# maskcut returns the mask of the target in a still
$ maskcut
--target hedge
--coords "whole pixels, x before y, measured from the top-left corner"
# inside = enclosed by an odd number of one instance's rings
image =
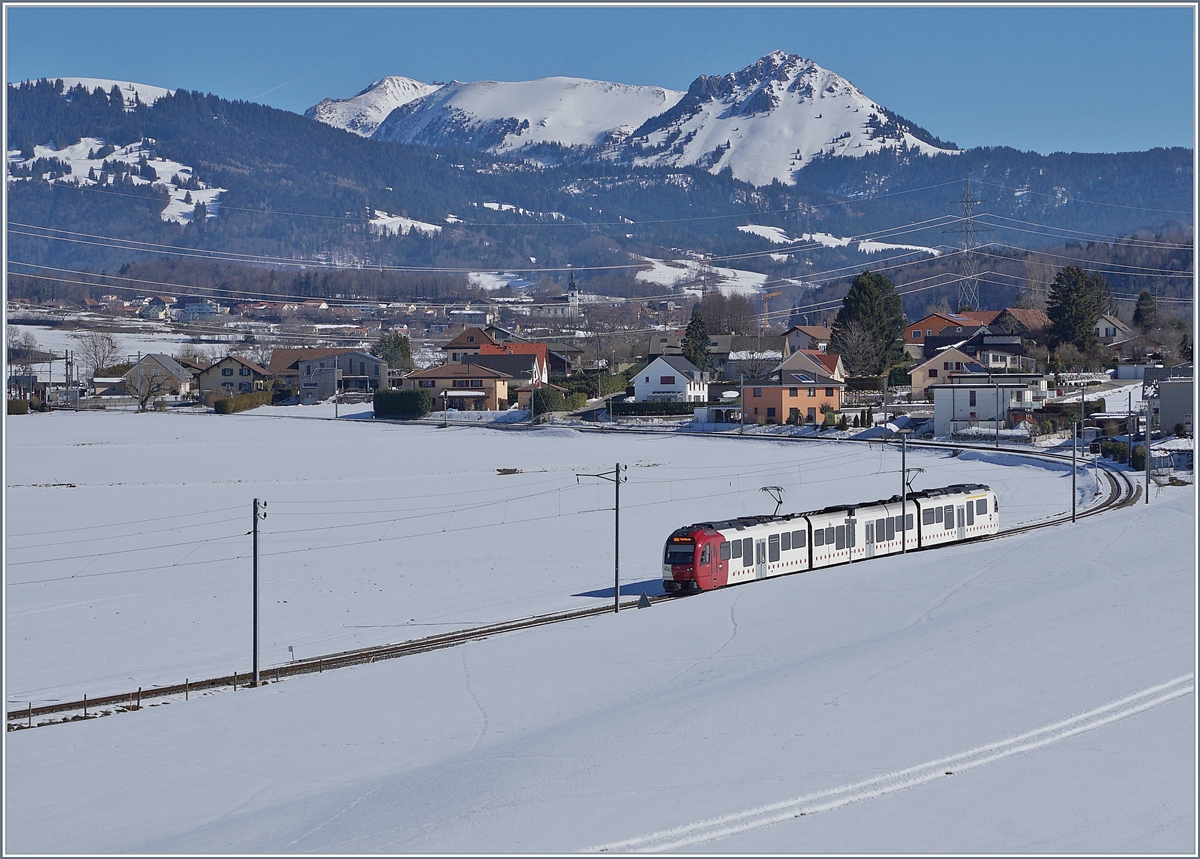
[[[846,380],[846,390],[851,391],[882,391],[884,386],[884,376],[849,376]]]
[[[433,397],[430,391],[421,389],[407,390],[388,388],[376,390],[373,397],[374,416],[380,418],[418,419],[430,413],[433,406]]]
[[[229,414],[254,408],[263,405],[269,405],[272,401],[272,391],[256,391],[225,398],[218,400],[214,403],[214,411],[218,414]]]
[[[7,402],[7,415],[20,415],[29,413],[29,400],[19,400],[9,399]]]
[[[706,406],[703,402],[609,402],[609,410],[612,416],[669,416],[694,415],[695,408]]]

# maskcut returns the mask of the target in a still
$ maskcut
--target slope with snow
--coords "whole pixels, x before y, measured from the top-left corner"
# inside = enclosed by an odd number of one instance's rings
[[[673,105],[684,94],[659,87],[627,85],[565,77],[555,77],[513,83],[490,81],[470,83],[452,82],[427,96],[396,108],[372,134],[377,139],[410,143],[467,145],[497,153],[512,152],[528,144],[551,143],[570,147],[595,146],[623,127],[626,132]]]
[[[61,149],[35,145],[32,159],[21,159],[19,151],[7,153],[10,168],[32,167],[38,159],[56,159],[65,166],[65,174],[57,178],[47,173],[26,178],[7,174],[8,182],[43,181],[87,187],[114,187],[117,183],[113,174],[105,173],[104,162],[118,162],[134,169],[123,180],[134,186],[152,185],[166,192],[169,198],[160,214],[161,220],[186,225],[194,220],[196,204],[204,203],[209,220],[218,216],[220,195],[227,189],[212,187],[198,180],[194,183],[197,187],[188,189],[183,186],[193,178],[194,168],[176,161],[159,157],[153,150],[153,140],[147,139],[119,147],[106,156],[97,156],[106,147],[103,138],[83,137],[79,142]],[[149,178],[142,173],[142,161],[155,178]]]
[[[382,121],[396,108],[436,91],[441,85],[425,83],[401,76],[389,76],[374,82],[351,98],[338,100],[327,98],[303,112],[305,117],[369,138]]]
[[[1192,489],[1165,488],[1151,502],[1037,532],[759,582],[390,661],[161,703],[134,713],[5,734],[6,851],[28,853],[506,853],[663,850],[727,853],[1195,853],[1195,504]],[[39,683],[57,697],[87,681],[130,688],[213,667],[246,669],[249,644],[248,498],[269,498],[262,577],[264,664],[352,642],[384,641],[612,599],[611,486],[574,477],[629,462],[631,480],[622,494],[622,571],[631,597],[654,584],[664,536],[681,523],[764,509],[763,483],[786,485],[789,509],[886,496],[895,490],[900,458],[892,447],[711,438],[592,436],[561,430],[522,433],[287,418],[285,408],[225,417],[48,414],[8,419],[7,703]],[[1070,497],[1070,469],[1028,466],[1002,454],[959,457],[908,448],[927,485],[969,480],[994,486],[1007,524],[1061,512]],[[90,551],[83,539],[110,540],[111,555],[65,580],[31,585],[10,540],[66,556]],[[185,533],[220,539],[228,530],[238,559],[189,567]],[[147,538],[180,544],[158,571],[138,572],[132,548]]]
[[[68,90],[78,85],[82,85],[90,91],[94,91],[98,87],[106,94],[110,93],[115,84],[121,90],[127,107],[132,107],[136,100],[148,105],[167,95],[172,95],[175,91],[162,87],[132,82],[98,78],[82,77],[63,77],[64,90]]]
[[[908,147],[926,154],[950,152],[919,135],[839,75],[797,55],[776,51],[740,71],[720,77],[700,76],[685,96],[673,109],[645,123],[626,141],[631,150],[641,149],[633,158],[634,163],[655,166],[700,165],[715,173],[729,167],[734,177],[761,186],[777,179],[791,185],[794,173],[818,155],[866,155],[887,147]]]
[[[838,237],[825,233],[804,233],[798,238],[792,238],[781,228],[771,226],[750,224],[737,226],[738,231],[758,236],[773,244],[795,244],[810,242],[816,245],[833,248],[844,247],[854,244],[859,253],[869,254],[889,250],[910,250],[937,256],[943,253],[940,249],[917,245],[892,243],[873,239],[856,240]]]

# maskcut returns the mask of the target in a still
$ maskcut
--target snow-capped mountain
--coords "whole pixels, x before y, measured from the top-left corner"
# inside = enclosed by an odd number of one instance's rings
[[[375,139],[430,145],[457,145],[503,155],[529,146],[530,159],[538,158],[537,143],[595,150],[592,156],[649,166],[702,166],[715,173],[729,167],[734,177],[761,186],[776,179],[792,185],[794,173],[820,154],[862,155],[902,145],[927,154],[956,150],[874,102],[841,76],[797,55],[776,51],[739,71],[722,76],[700,76],[685,93],[659,88],[559,77],[523,82],[453,82],[437,88],[402,78],[387,79],[407,82],[404,99],[370,132],[366,111],[377,117],[392,101],[373,86],[344,103],[326,99],[305,115]],[[428,93],[406,97],[420,87],[430,87]]]
[[[439,89],[441,85],[425,83],[401,76],[389,76],[373,83],[349,99],[339,100],[327,98],[304,112],[305,116],[335,127],[342,128],[364,137],[370,137],[382,121],[396,108],[427,95]]]
[[[373,135],[377,139],[398,142],[468,146],[499,154],[531,144],[549,143],[572,147],[600,146],[612,132],[628,132],[674,105],[684,94],[659,87],[635,86],[565,77],[553,77],[531,81],[510,83],[489,81],[471,83],[451,82],[429,95],[400,106],[383,121]]]
[[[734,177],[761,186],[777,179],[790,185],[793,173],[819,155],[864,155],[888,147],[905,146],[929,154],[954,150],[878,105],[845,79],[810,60],[776,51],[733,74],[697,77],[686,94],[672,109],[646,122],[625,141],[631,162],[649,166],[704,166],[714,173],[729,167]]]

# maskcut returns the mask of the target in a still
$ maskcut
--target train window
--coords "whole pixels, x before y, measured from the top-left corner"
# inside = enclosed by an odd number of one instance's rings
[[[813,546],[816,547],[823,546],[825,541],[824,538],[824,529],[814,529],[813,536]]]
[[[708,564],[711,559],[710,545],[705,544],[701,552],[699,563],[702,565]]]
[[[791,544],[791,532],[783,532],[780,536],[780,547],[781,551],[790,551],[792,547]]]
[[[906,531],[914,531],[914,514],[906,514]]]
[[[801,549],[806,547],[806,533],[802,530],[797,530],[792,532],[792,545],[793,549]]]
[[[825,542],[827,545],[835,543],[835,529],[832,525],[824,529],[825,535]]]
[[[846,547],[846,526],[840,525],[835,528],[835,547],[838,551]]]
[[[728,542],[722,542],[720,545],[720,560],[729,560],[731,556],[731,544]]]
[[[742,548],[743,566],[748,567],[753,566],[753,538],[744,538],[742,541]]]
[[[768,560],[772,562],[776,562],[780,560],[780,535],[773,534],[768,536],[768,549],[769,555]]]
[[[976,500],[976,513],[980,515],[986,515],[987,511],[987,507],[986,498]]]
[[[885,530],[885,520],[881,518],[875,521],[875,539],[882,542],[884,540]]]
[[[940,507],[935,508],[935,523],[942,523],[944,514],[944,508]]]
[[[875,528],[876,522],[868,521],[865,526],[865,538],[868,544],[875,542]]]
[[[968,502],[966,505],[966,525],[974,525],[974,516],[975,504]]]
[[[922,511],[922,521],[923,525],[929,525],[934,524],[936,511],[930,508],[927,508]]]
[[[954,509],[953,505],[946,505],[944,508],[944,514],[945,530],[952,530],[954,527]]]
[[[889,516],[886,520],[886,540],[891,541],[895,539],[895,519]]]
[[[998,505],[998,497],[994,499],[994,512],[998,513],[999,508]]]
[[[742,555],[742,541],[739,539],[731,542],[731,559],[739,559]]]

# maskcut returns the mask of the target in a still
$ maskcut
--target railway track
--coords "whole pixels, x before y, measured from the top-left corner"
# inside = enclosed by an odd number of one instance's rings
[[[299,660],[260,671],[260,682],[268,683],[299,675],[315,673],[438,650],[511,632],[611,613],[613,608],[606,606],[537,615],[424,637],[394,644],[372,646]],[[96,717],[140,708],[142,700],[182,696],[223,687],[249,688],[252,680],[251,671],[171,685],[142,688],[138,691],[6,711],[7,727],[9,731]],[[1099,503],[1077,512],[1076,518],[1090,517],[1134,504],[1141,497],[1141,489],[1127,474],[1107,465],[1098,465],[1098,472],[1105,476],[1108,486],[1106,497]],[[980,540],[992,540],[1071,522],[1071,513],[1061,516],[1008,529]],[[1071,457],[1058,454],[1007,448],[984,448],[989,452],[1014,454],[1053,461],[1070,463]],[[958,451],[982,449],[943,443],[912,443],[917,447]],[[648,598],[653,603],[679,599],[671,594]],[[636,608],[638,599],[621,603],[621,609]],[[43,718],[63,713],[76,715],[48,721]],[[755,435],[749,438],[773,438]]]

